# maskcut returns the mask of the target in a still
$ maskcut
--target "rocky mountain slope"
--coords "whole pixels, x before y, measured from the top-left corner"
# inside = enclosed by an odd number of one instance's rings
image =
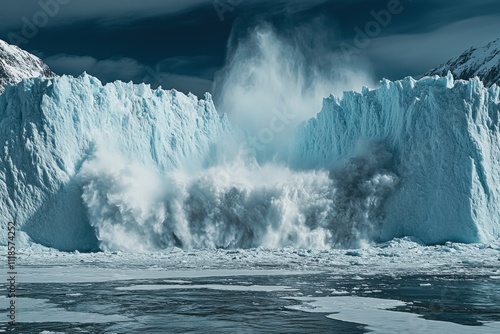
[[[452,59],[436,68],[426,73],[427,76],[432,75],[446,76],[449,70],[456,79],[463,79],[467,80],[477,76],[481,79],[486,86],[490,86],[494,84],[500,85],[500,38],[499,38],[483,47],[477,48],[472,47],[456,58]]]
[[[15,84],[26,78],[37,77],[52,77],[56,76],[45,63],[37,57],[17,47],[0,40],[0,93],[4,91],[6,86],[9,85]]]

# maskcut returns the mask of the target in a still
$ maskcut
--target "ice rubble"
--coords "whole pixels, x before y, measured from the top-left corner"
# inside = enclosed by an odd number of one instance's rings
[[[209,95],[202,100],[173,91],[151,90],[148,86],[117,83],[103,85],[93,77],[83,75],[77,78],[64,77],[48,80],[30,79],[9,88],[0,97],[0,141],[3,147],[0,157],[0,220],[16,219],[20,231],[19,242],[26,244],[32,241],[63,250],[107,250],[150,251],[174,246],[186,248],[292,247],[315,248],[362,246],[364,241],[377,242],[408,235],[432,244],[448,240],[470,242],[488,241],[499,237],[500,197],[500,146],[499,135],[500,89],[496,86],[486,89],[479,80],[454,81],[452,77],[429,77],[421,80],[383,81],[379,89],[345,93],[343,98],[325,98],[323,110],[314,118],[300,125],[292,139],[289,152],[276,152],[284,159],[278,163],[259,164],[234,158],[234,147],[239,147],[241,135],[224,116],[218,115]],[[6,244],[6,233],[2,233],[0,244]]]

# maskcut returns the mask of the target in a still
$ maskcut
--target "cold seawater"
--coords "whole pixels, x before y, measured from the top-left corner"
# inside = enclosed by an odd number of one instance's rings
[[[443,332],[466,333],[498,333],[500,329],[500,247],[494,244],[484,245],[447,244],[440,246],[422,246],[404,239],[360,250],[301,250],[295,249],[207,250],[185,251],[175,248],[163,253],[67,253],[41,248],[26,249],[20,252],[18,263],[18,289],[15,332],[22,333],[330,333],[439,333]],[[6,330],[6,307],[2,307],[2,329]],[[2,292],[2,305],[6,303],[6,294]]]

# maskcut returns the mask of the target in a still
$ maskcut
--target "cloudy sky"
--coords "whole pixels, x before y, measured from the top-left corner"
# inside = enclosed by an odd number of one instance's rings
[[[315,45],[321,44],[321,49],[356,57],[367,64],[374,78],[398,79],[407,75],[418,76],[472,46],[481,46],[500,36],[500,1],[496,0],[311,0],[307,1],[291,0],[266,1],[261,0],[45,0],[8,1],[1,0],[0,5],[0,38],[38,55],[57,73],[78,75],[85,70],[105,82],[118,79],[126,81],[143,82],[198,94],[212,90],[214,78],[226,62],[227,53],[257,25],[268,23],[283,39],[296,37],[302,32],[296,27],[307,27],[309,33],[302,36],[305,44],[315,35]]]

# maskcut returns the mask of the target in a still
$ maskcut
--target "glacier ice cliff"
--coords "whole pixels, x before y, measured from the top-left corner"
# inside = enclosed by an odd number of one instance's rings
[[[369,179],[378,173],[397,175],[398,185],[386,200],[383,212],[378,216],[379,224],[375,238],[382,240],[400,236],[414,236],[427,243],[439,243],[449,240],[465,242],[475,242],[491,240],[500,236],[500,88],[495,85],[486,89],[478,78],[467,81],[455,81],[449,73],[447,77],[426,77],[418,81],[409,78],[394,82],[384,80],[379,89],[344,93],[342,98],[332,97],[325,99],[323,109],[317,116],[303,124],[299,129],[290,150],[290,163],[298,168],[309,169],[319,166],[329,166],[335,170],[339,168],[339,161],[343,161],[346,166],[352,165],[359,148],[374,146],[368,149],[377,156],[368,165],[376,169],[362,171],[363,178]],[[354,187],[347,184],[347,189]]]
[[[500,237],[500,142],[499,138],[500,90],[496,85],[486,89],[479,80],[454,81],[452,77],[427,77],[417,81],[410,78],[395,82],[383,81],[378,89],[344,93],[343,97],[328,97],[317,116],[299,125],[291,137],[286,150],[268,154],[275,159],[258,162],[238,151],[245,146],[242,132],[234,127],[224,115],[218,115],[209,94],[202,101],[192,95],[118,82],[104,85],[91,76],[83,75],[77,78],[28,79],[7,88],[0,96],[0,219],[18,221],[20,244],[33,242],[64,250],[99,250],[151,251],[170,247],[197,248],[301,247],[306,248],[357,247],[402,236],[414,236],[427,244],[447,241],[484,242]],[[0,244],[6,244],[6,234],[2,231]]]
[[[226,118],[218,115],[210,99],[202,100],[173,91],[151,90],[147,85],[136,85],[119,82],[103,86],[96,78],[86,75],[75,78],[65,76],[49,80],[28,79],[15,86],[9,86],[0,97],[0,140],[2,147],[0,158],[0,216],[3,221],[15,220],[32,241],[63,250],[81,249],[86,250],[97,249],[96,235],[89,221],[82,197],[83,185],[76,176],[84,163],[100,152],[105,152],[106,156],[114,155],[155,167],[159,170],[171,170],[181,166],[193,168],[206,164],[217,141],[229,128]],[[119,162],[110,159],[110,168]],[[2,233],[2,244],[5,244],[6,233]]]

